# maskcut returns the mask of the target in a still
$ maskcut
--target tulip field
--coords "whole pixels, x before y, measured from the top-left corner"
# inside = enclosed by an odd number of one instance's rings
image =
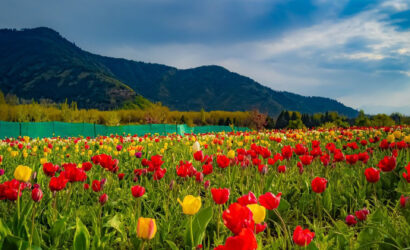
[[[177,135],[172,133],[167,136],[151,135],[139,136],[135,135],[63,138],[26,138],[0,139],[0,249],[215,249],[219,250],[266,249],[410,249],[410,127],[393,127],[371,128],[361,127],[344,129],[284,130]]]

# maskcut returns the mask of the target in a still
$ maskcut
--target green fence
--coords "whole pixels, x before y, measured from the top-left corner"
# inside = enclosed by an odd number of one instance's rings
[[[189,134],[213,133],[225,131],[230,133],[233,129],[229,126],[204,126],[190,127],[186,125],[158,124],[136,125],[108,126],[96,124],[82,123],[47,122],[8,122],[0,121],[0,138],[7,138],[22,136],[28,136],[33,138],[40,137],[40,138],[58,136],[64,137],[87,136],[93,137],[101,135],[109,135],[113,134],[122,135],[128,135],[128,134],[141,136],[147,134],[157,134],[164,135],[176,133],[180,135]],[[248,131],[249,129],[245,127],[234,127],[234,131]]]

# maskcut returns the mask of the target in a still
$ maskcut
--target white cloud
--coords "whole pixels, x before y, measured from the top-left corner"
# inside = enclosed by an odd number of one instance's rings
[[[323,62],[337,64],[344,61],[345,64],[358,63],[365,67],[369,63],[378,62],[388,59],[398,59],[402,66],[409,65],[408,59],[403,61],[400,57],[410,55],[410,31],[398,31],[392,24],[387,21],[386,15],[387,8],[391,12],[407,10],[410,6],[404,1],[386,1],[380,5],[347,18],[329,21],[325,20],[310,27],[293,30],[284,33],[279,37],[267,34],[264,39],[226,44],[186,43],[160,44],[127,44],[122,46],[99,48],[94,47],[86,48],[102,54],[151,62],[163,63],[181,68],[189,68],[202,65],[217,64],[239,73],[250,77],[263,84],[278,90],[286,90],[307,95],[323,95],[335,98],[350,106],[374,113],[383,105],[388,110],[406,110],[409,105],[410,85],[403,80],[384,82],[383,74],[389,74],[394,78],[396,73],[397,77],[410,76],[410,71],[403,70],[383,69],[364,71],[360,67],[351,69],[344,66],[330,68],[323,66]],[[360,51],[348,50],[344,48],[349,42],[356,39],[363,42],[364,46]],[[378,82],[380,89],[376,85],[368,90],[371,82]],[[387,85],[391,85],[391,90],[385,90]],[[320,5],[327,2],[319,0]]]

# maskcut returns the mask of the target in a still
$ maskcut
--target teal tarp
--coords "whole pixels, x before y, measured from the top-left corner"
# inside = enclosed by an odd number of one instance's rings
[[[190,127],[186,125],[160,124],[134,125],[112,126],[108,126],[96,124],[82,123],[47,122],[25,122],[21,123],[15,122],[8,122],[0,121],[0,138],[24,136],[28,136],[33,138],[40,137],[51,137],[55,136],[68,137],[75,137],[79,136],[90,137],[94,137],[100,135],[109,135],[113,134],[122,135],[127,135],[129,134],[142,136],[146,134],[157,134],[162,135],[173,134],[175,133],[181,135],[194,133],[195,134],[212,133],[225,131],[226,132],[231,132],[232,128],[228,126],[204,126]],[[234,127],[234,131],[248,131],[249,129],[245,127]]]

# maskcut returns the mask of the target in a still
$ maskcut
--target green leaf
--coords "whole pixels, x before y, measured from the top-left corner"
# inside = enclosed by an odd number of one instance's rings
[[[3,238],[10,234],[11,234],[11,232],[7,225],[4,223],[3,222],[1,218],[0,219],[0,234],[1,238]]]
[[[280,212],[286,211],[290,208],[290,204],[289,203],[286,199],[282,198],[281,197],[280,203],[277,209]]]
[[[192,245],[191,238],[191,233],[190,218],[188,221],[186,229],[185,240],[185,244],[190,246],[195,247],[200,244],[204,236],[206,228],[211,219],[213,215],[213,211],[211,206],[206,208],[202,209],[192,218],[192,227],[193,243]]]
[[[90,243],[90,236],[88,230],[78,217],[76,219],[76,229],[74,237],[73,245],[73,249],[76,250],[85,250],[89,249]]]
[[[5,239],[3,243],[2,249],[20,249],[22,245],[23,241],[20,237],[15,236],[11,235],[8,235]]]
[[[124,236],[124,231],[122,229],[122,224],[119,218],[118,214],[117,214],[109,220],[104,226],[105,227],[109,227],[113,228],[118,231],[121,235],[122,236]]]
[[[168,244],[171,250],[179,250],[179,249],[174,242],[167,240],[166,241]]]
[[[332,201],[331,194],[330,190],[327,190],[327,192],[324,192],[323,203],[324,208],[329,212],[331,211],[332,207]]]

